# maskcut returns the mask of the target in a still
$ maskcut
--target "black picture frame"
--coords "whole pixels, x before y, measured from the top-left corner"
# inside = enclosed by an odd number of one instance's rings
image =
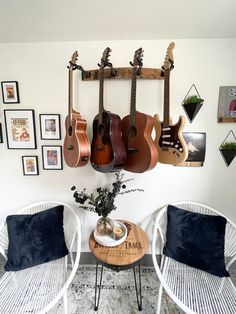
[[[3,143],[3,136],[2,129],[2,125],[0,122],[0,143]]]
[[[1,83],[2,95],[3,103],[7,104],[20,103],[19,91],[18,82],[16,81],[2,81]]]
[[[34,110],[30,109],[5,109],[4,114],[6,131],[7,145],[8,149],[37,149],[36,138],[35,125]]]
[[[41,139],[44,140],[60,140],[61,138],[61,129],[60,114],[41,114],[39,115],[40,125],[40,131]]]
[[[62,154],[62,146],[60,145],[42,145],[42,157],[43,169],[46,170],[61,170],[63,169]]]
[[[28,176],[35,176],[39,175],[38,158],[37,156],[22,156],[22,163],[23,171],[23,175]]]

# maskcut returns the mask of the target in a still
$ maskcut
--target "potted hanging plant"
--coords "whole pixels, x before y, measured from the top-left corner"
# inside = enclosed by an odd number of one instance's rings
[[[223,156],[228,167],[236,155],[236,142],[227,142],[227,141],[221,145],[220,149],[221,153]]]
[[[96,213],[102,217],[98,220],[96,228],[97,232],[102,235],[111,234],[113,230],[114,224],[112,220],[107,216],[117,208],[114,202],[116,197],[119,195],[123,195],[131,192],[138,191],[145,191],[142,189],[127,189],[126,183],[134,179],[128,179],[124,180],[124,174],[119,172],[115,173],[115,181],[113,182],[111,187],[98,187],[95,193],[90,193],[92,194],[87,193],[86,188],[78,189],[74,186],[70,189],[73,191],[73,195],[75,202],[80,204],[79,207],[84,210],[91,211]]]
[[[191,123],[195,117],[200,109],[204,101],[204,99],[200,98],[198,95],[194,94],[195,95],[190,95],[185,98],[182,104],[184,108],[187,113],[188,117]]]

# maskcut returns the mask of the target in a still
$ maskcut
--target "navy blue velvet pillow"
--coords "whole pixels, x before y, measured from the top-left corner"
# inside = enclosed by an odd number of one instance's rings
[[[166,244],[162,252],[167,256],[187,265],[200,269],[217,276],[224,277],[228,277],[229,274],[225,267],[224,251],[225,229],[227,221],[224,217],[201,214],[192,212],[170,205],[169,204],[167,211],[167,225]]]
[[[63,215],[64,207],[59,205],[35,214],[10,215],[6,219],[9,239],[8,252],[8,259],[6,264],[4,267],[6,271],[17,271],[34,266],[60,258],[68,254],[68,250],[65,243],[63,225]]]

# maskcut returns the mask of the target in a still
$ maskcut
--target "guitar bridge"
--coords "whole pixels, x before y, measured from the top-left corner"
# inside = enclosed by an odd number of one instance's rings
[[[104,147],[98,146],[96,147],[96,151],[100,151],[104,150]]]
[[[140,150],[137,148],[131,148],[133,147],[129,148],[126,150],[130,153],[136,153]]]
[[[81,159],[81,161],[87,161],[88,160],[88,156],[82,156]]]

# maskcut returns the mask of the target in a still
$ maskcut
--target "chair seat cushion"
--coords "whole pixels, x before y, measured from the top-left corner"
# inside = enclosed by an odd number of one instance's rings
[[[6,218],[9,241],[7,257],[8,257],[6,265],[4,267],[6,271],[17,271],[61,258],[69,253],[65,242],[63,226],[63,214],[64,208],[62,205],[58,205],[49,209],[33,214],[11,215]]]
[[[188,211],[171,205],[169,205],[167,211],[167,223],[166,244],[162,252],[167,256],[187,265],[203,270],[217,276],[224,277],[224,276],[228,277],[229,274],[225,267],[224,249],[225,235],[225,229],[227,221],[224,217],[220,216],[207,215]]]

